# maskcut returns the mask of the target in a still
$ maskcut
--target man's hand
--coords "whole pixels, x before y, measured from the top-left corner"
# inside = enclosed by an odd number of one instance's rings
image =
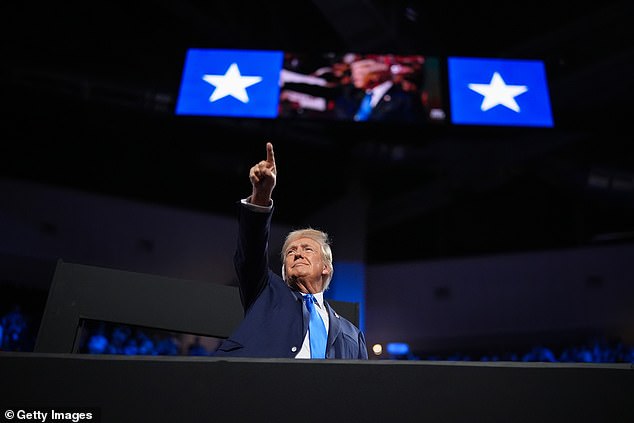
[[[277,175],[273,146],[269,141],[266,145],[267,152],[267,156],[266,160],[261,161],[252,167],[249,172],[249,178],[253,188],[250,203],[262,206],[269,206],[271,203],[271,198],[272,192],[276,184],[276,173]]]

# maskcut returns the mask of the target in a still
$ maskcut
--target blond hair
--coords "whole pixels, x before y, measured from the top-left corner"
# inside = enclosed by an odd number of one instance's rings
[[[324,282],[323,291],[327,290],[328,288],[334,272],[333,263],[333,258],[328,233],[310,228],[306,228],[292,231],[287,235],[281,251],[282,269],[282,277],[287,283],[285,273],[285,261],[286,251],[290,243],[299,238],[308,238],[313,240],[320,245],[322,259],[329,270],[329,273]]]

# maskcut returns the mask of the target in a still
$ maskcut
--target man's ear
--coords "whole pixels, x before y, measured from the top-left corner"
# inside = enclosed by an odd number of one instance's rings
[[[321,273],[323,275],[329,275],[331,272],[329,267],[325,264],[324,263],[323,269]]]

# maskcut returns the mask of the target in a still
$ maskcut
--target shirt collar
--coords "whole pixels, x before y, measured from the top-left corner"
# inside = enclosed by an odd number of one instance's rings
[[[392,81],[387,80],[378,85],[371,90],[372,93],[371,106],[375,107],[381,99],[386,93],[393,85]]]

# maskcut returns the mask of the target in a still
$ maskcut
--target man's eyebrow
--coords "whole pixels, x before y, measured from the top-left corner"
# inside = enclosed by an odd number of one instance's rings
[[[286,250],[287,251],[293,250],[301,247],[302,248],[310,247],[313,248],[315,247],[312,244],[308,243],[303,243],[301,244],[293,244],[289,246]]]

